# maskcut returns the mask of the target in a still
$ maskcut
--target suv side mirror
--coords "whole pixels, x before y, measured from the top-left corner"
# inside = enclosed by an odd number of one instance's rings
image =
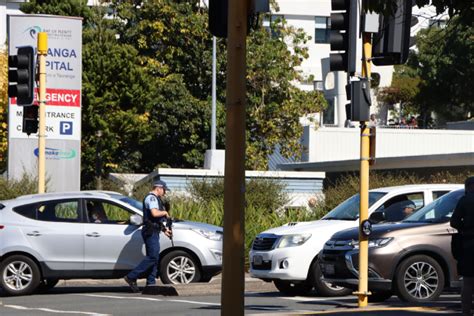
[[[143,220],[142,216],[135,214],[130,216],[130,223],[133,225],[139,226],[143,224]]]
[[[371,223],[378,223],[382,222],[386,220],[385,213],[382,211],[375,211],[377,212],[373,212],[370,216],[369,219]]]

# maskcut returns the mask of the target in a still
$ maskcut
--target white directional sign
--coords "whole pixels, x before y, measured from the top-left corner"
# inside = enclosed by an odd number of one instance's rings
[[[82,18],[45,15],[9,15],[8,20],[8,29],[9,55],[15,55],[18,47],[25,46],[33,46],[36,50],[37,42],[37,33],[46,32],[48,36],[48,49],[46,59],[46,166],[47,191],[80,190],[81,95],[82,75]],[[25,172],[33,175],[37,175],[38,139],[36,134],[28,135],[22,132],[23,106],[18,106],[14,97],[9,104],[9,149],[8,172],[9,178],[20,178]],[[35,102],[38,103],[38,90],[36,86]]]

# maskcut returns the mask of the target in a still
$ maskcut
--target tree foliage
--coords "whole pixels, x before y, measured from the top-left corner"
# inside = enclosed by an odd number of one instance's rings
[[[412,51],[406,65],[396,66],[391,86],[380,90],[378,98],[382,101],[388,103],[400,103],[407,108],[408,112],[412,114],[420,114],[422,119],[422,125],[426,126],[430,113],[435,113],[441,123],[448,121],[469,119],[474,113],[474,95],[471,85],[471,79],[474,75],[474,44],[472,40],[474,36],[474,30],[471,24],[465,24],[458,18],[454,18],[445,28],[433,27],[420,31],[417,35],[417,51]]]
[[[419,99],[420,105],[425,109],[434,111],[447,120],[464,120],[474,113],[474,95],[471,81],[474,75],[474,30],[472,21],[465,25],[460,19],[455,19],[445,28],[431,28],[421,31],[417,38],[417,45],[419,52],[411,63],[418,71],[421,80]]]

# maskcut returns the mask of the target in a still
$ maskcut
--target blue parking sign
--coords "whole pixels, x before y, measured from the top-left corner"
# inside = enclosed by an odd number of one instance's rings
[[[72,135],[73,131],[73,122],[71,121],[61,121],[60,124],[60,134],[63,135]]]

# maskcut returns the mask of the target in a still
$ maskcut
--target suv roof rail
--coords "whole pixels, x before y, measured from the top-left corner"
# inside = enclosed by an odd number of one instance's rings
[[[119,192],[109,191],[83,190],[85,191],[74,191],[56,192],[52,192],[37,194],[32,194],[19,196],[15,199],[20,199],[36,197],[48,196],[52,197],[57,196],[69,196],[73,195],[84,194],[94,196],[102,196],[109,197],[110,194],[120,194]]]

